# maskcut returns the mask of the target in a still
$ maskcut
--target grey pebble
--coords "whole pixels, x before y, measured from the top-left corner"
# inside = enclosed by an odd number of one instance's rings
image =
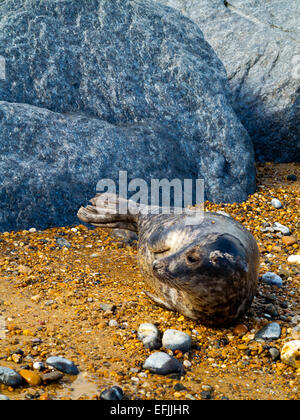
[[[100,398],[102,400],[122,400],[124,396],[124,393],[122,389],[118,386],[114,386],[110,388],[105,390],[101,393]]]
[[[264,274],[261,279],[262,281],[263,282],[270,285],[276,286],[280,288],[282,287],[283,283],[283,281],[281,277],[273,272],[268,272]]]
[[[156,326],[154,324],[150,323],[144,323],[139,326],[139,328],[137,334],[138,338],[142,341],[145,347],[151,350],[156,350],[160,348],[162,344],[161,342],[160,333]]]
[[[258,339],[267,340],[275,340],[281,337],[281,328],[279,324],[275,322],[271,322],[273,323],[268,324],[258,331],[255,335],[255,340],[260,340]]]
[[[0,394],[0,400],[10,400],[9,397],[5,396],[7,395]]]
[[[191,336],[181,331],[176,330],[172,329],[169,329],[164,332],[162,340],[162,344],[164,348],[169,349],[173,351],[178,350],[182,351],[184,353],[189,351],[191,347]]]
[[[104,311],[109,311],[114,312],[114,311],[116,308],[117,307],[113,304],[111,304],[101,303],[100,305],[100,309]]]
[[[22,382],[22,377],[15,371],[9,368],[0,366],[0,383],[1,383],[8,386],[14,387],[18,387]]]
[[[56,243],[60,248],[67,247],[65,248],[70,248],[71,246],[71,245],[66,239],[62,238],[56,238]]]
[[[274,318],[278,316],[278,313],[276,307],[271,303],[266,305],[265,305],[264,309],[266,313],[270,315]]]
[[[184,369],[182,365],[178,360],[171,356],[163,352],[155,352],[148,357],[145,362],[143,366],[144,369],[147,369],[154,373],[161,375],[166,375],[172,373],[184,373]]]
[[[73,375],[78,375],[79,371],[76,365],[71,361],[62,357],[52,356],[48,358],[47,357],[46,363],[49,365],[62,372]]]
[[[63,377],[63,374],[61,372],[57,371],[51,371],[53,372],[48,372],[41,375],[41,378],[42,382],[47,383],[57,382],[59,380]]]
[[[280,357],[280,351],[276,348],[273,347],[268,350],[271,357],[273,361],[275,361],[279,359]]]

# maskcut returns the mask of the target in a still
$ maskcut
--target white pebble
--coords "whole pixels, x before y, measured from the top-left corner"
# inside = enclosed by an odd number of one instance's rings
[[[273,226],[274,230],[277,231],[281,232],[284,235],[290,235],[290,231],[289,228],[283,225],[278,222],[275,222]]]
[[[287,261],[288,261],[289,264],[300,264],[300,255],[291,255],[293,256],[289,256]]]
[[[274,198],[273,200],[272,198],[271,204],[274,208],[278,209],[282,208],[282,204],[278,199]]]
[[[117,321],[113,319],[109,321],[108,325],[111,327],[118,327],[119,325]]]
[[[36,228],[30,228],[29,231],[29,233],[35,233],[37,231]]]
[[[181,331],[176,330],[172,329],[167,329],[163,335],[162,342],[164,348],[172,350],[172,351],[179,350],[183,352],[187,352],[190,350],[191,346],[191,336]]]
[[[192,363],[189,361],[188,360],[184,360],[183,363],[184,367],[188,368],[191,367]]]
[[[286,364],[296,368],[300,368],[300,362],[299,358],[300,352],[300,340],[292,340],[294,341],[287,342],[283,347],[281,353],[281,358],[282,362]]]
[[[45,370],[45,364],[42,362],[41,362],[37,361],[39,362],[34,362],[33,367],[35,370],[42,371],[44,368]]]

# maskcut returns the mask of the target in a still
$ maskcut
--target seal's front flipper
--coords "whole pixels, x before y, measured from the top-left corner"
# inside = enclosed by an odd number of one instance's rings
[[[137,232],[137,225],[139,213],[139,205],[131,200],[127,200],[115,194],[110,194],[106,193],[104,194],[99,194],[91,200],[91,204],[86,207],[81,207],[79,210],[77,215],[80,220],[98,227],[107,228],[114,228],[125,229]]]
[[[174,310],[174,308],[169,304],[160,298],[147,291],[144,290],[144,293],[152,300],[158,305],[163,308],[166,309],[170,310]]]

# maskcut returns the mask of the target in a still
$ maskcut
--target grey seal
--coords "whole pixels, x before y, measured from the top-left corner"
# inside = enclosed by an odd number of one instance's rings
[[[231,324],[247,312],[251,305],[257,289],[259,261],[259,251],[256,241],[250,232],[241,224],[226,214],[207,212],[195,223],[190,223],[189,213],[175,214],[164,214],[159,211],[155,214],[143,211],[142,207],[135,203],[111,194],[100,194],[91,200],[91,205],[79,209],[78,214],[79,220],[104,228],[121,228],[138,232],[138,259],[141,272],[152,292],[145,292],[154,302],[163,307],[180,313],[189,318],[197,320],[206,325],[219,326]],[[111,210],[124,203],[129,207],[126,214]]]

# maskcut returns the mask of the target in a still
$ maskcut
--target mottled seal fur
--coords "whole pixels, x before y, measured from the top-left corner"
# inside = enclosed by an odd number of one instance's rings
[[[112,195],[106,195],[107,199],[103,200],[104,195],[98,195],[91,201],[92,205],[80,208],[78,216],[81,220],[100,227],[123,228],[138,232],[139,239],[138,246],[138,258],[141,271],[152,292],[146,292],[149,297],[159,305],[171,310],[177,311],[192,319],[198,320],[204,324],[218,326],[231,324],[245,313],[249,308],[256,292],[258,275],[259,253],[257,244],[251,233],[239,223],[227,215],[205,211],[203,218],[196,224],[187,223],[187,214],[151,214],[140,211],[136,203],[130,202],[128,214],[109,214],[115,203],[124,200]],[[98,206],[97,201],[100,196],[102,201]]]

